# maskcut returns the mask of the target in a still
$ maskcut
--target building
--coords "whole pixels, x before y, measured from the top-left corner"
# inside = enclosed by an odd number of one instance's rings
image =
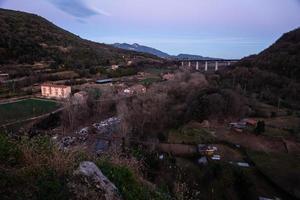
[[[162,76],[163,80],[174,80],[175,78],[175,74],[169,73],[164,74]]]
[[[246,123],[247,126],[251,126],[256,127],[257,123],[257,120],[249,118],[244,119],[242,121]]]
[[[9,79],[9,74],[5,73],[1,73],[0,71],[0,83]]]
[[[130,87],[123,90],[123,93],[126,95],[133,95],[142,94],[146,93],[146,87],[140,84],[136,85]]]
[[[116,70],[121,66],[117,65],[112,65],[111,68],[112,70]]]
[[[101,80],[96,80],[96,84],[106,84],[114,82],[113,81],[113,79],[103,79]]]
[[[78,92],[74,94],[74,98],[72,99],[74,99],[74,103],[79,104],[83,104],[87,102],[88,97],[88,93],[84,91],[79,91],[81,92]]]
[[[199,144],[197,145],[198,153],[199,153],[204,156],[212,156],[215,152],[216,150],[217,152],[217,148],[213,146],[204,144]]]
[[[41,90],[42,96],[50,98],[56,98],[60,99],[69,98],[71,94],[71,87],[69,86],[62,85],[46,84],[42,84],[41,86]]]

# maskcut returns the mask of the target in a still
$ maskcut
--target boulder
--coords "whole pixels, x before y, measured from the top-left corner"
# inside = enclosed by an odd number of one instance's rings
[[[85,162],[81,162],[79,167],[74,173],[70,180],[69,185],[70,190],[74,197],[71,199],[86,200],[90,199],[103,200],[118,200],[122,199],[116,187],[101,171],[93,162],[83,161]]]

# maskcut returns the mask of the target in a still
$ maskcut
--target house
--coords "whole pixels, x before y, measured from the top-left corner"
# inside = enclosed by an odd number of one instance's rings
[[[74,94],[74,99],[75,103],[79,104],[83,104],[86,103],[86,102],[88,98],[88,93],[84,91],[79,91],[81,92],[78,92]]]
[[[116,70],[121,66],[117,65],[112,65],[111,68],[112,70]]]
[[[174,80],[175,79],[175,75],[171,73],[167,73],[162,75],[163,80]]]
[[[139,84],[132,86],[123,90],[123,93],[126,95],[133,95],[142,94],[146,93],[146,87],[140,84]]]
[[[9,79],[9,74],[5,73],[1,73],[0,71],[0,83]]]
[[[41,87],[41,92],[42,96],[50,98],[55,98],[62,99],[69,98],[71,94],[71,88],[70,86],[60,85],[51,84],[47,83],[49,84],[42,84]]]
[[[132,62],[131,60],[127,62],[127,66],[131,66],[133,64],[133,60]]]
[[[247,126],[251,126],[255,127],[257,124],[257,120],[248,118],[241,120],[245,123],[246,123]]]

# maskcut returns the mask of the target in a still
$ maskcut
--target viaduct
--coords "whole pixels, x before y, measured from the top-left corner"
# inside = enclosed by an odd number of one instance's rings
[[[219,59],[221,60],[177,60],[180,62],[180,66],[183,68],[191,70],[202,71],[206,72],[217,71],[225,68],[239,61],[239,60],[232,59],[228,60],[224,59]]]

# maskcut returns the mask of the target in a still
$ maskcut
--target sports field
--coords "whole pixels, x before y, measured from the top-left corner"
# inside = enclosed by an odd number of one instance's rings
[[[30,118],[39,116],[53,111],[59,108],[59,104],[53,101],[42,100],[38,99],[24,99],[26,100],[22,100],[10,103],[0,104],[0,125],[15,122],[22,120],[25,120]]]

